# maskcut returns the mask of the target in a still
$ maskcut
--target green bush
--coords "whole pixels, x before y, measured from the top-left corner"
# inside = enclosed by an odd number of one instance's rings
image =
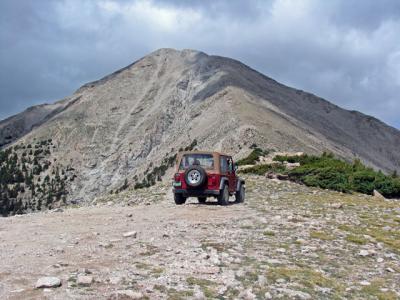
[[[262,164],[264,165],[256,165],[252,167],[247,168],[240,171],[241,173],[248,174],[264,175],[268,172],[273,172],[280,173],[285,172],[285,167],[282,165],[268,165]]]
[[[377,190],[386,197],[391,198],[400,197],[400,179],[392,176],[388,176],[379,171],[378,172],[362,164],[360,160],[356,160],[351,164],[336,158],[331,154],[324,153],[321,157],[304,155],[299,157],[292,157],[278,158],[278,161],[282,160],[300,162],[301,166],[287,172],[291,180],[303,183],[309,186],[313,186],[345,192],[350,192],[354,191],[366,194],[372,194],[373,190]]]
[[[273,160],[278,162],[282,162],[286,161],[292,163],[299,162],[300,166],[291,170],[284,170],[284,166],[268,165],[258,165],[241,171],[244,173],[250,173],[262,175],[269,171],[284,173],[288,175],[290,180],[304,184],[308,186],[312,186],[344,192],[357,192],[367,194],[372,194],[373,190],[377,190],[384,196],[388,198],[400,198],[400,179],[395,172],[389,176],[384,174],[380,171],[376,171],[362,164],[360,160],[356,159],[353,163],[349,163],[334,157],[333,153],[324,153],[320,156],[307,155],[297,156],[276,156]],[[252,160],[249,159],[246,164]],[[256,157],[253,154],[252,158]]]
[[[237,161],[237,165],[249,165],[254,164],[258,161],[259,161],[260,156],[263,156],[268,155],[269,151],[267,150],[262,150],[261,148],[255,147],[251,153],[245,158],[241,159],[242,160]]]

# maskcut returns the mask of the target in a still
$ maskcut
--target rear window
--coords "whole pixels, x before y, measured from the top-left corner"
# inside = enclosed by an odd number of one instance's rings
[[[214,159],[212,154],[185,154],[182,158],[180,164],[179,169],[182,170],[186,169],[192,166],[200,166],[206,169],[214,169]]]

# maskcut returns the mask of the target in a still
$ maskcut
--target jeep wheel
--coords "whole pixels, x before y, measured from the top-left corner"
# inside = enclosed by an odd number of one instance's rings
[[[186,197],[185,197],[181,194],[175,193],[174,196],[175,204],[180,205],[184,204],[186,201]]]
[[[224,206],[229,204],[229,194],[228,185],[224,185],[223,189],[221,190],[219,195],[218,196],[218,204]]]
[[[202,204],[205,203],[207,198],[205,197],[198,197],[198,202]]]
[[[244,202],[245,198],[245,188],[241,183],[239,191],[236,192],[235,197],[235,201],[236,203],[240,203]]]
[[[193,166],[189,168],[185,171],[184,179],[185,178],[186,185],[193,187],[198,187],[202,185],[206,180],[206,174],[205,170],[201,167],[197,166]]]

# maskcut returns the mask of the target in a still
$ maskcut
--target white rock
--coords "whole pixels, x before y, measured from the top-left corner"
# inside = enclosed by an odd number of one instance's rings
[[[61,286],[61,281],[59,278],[55,277],[41,277],[43,278],[39,278],[35,286],[37,288],[53,288]]]
[[[362,249],[361,251],[360,249],[359,256],[363,256],[364,257],[369,255],[369,251],[364,249]]]
[[[122,282],[122,278],[120,277],[114,276],[116,277],[110,277],[109,281],[111,282],[109,283],[116,285],[121,283]]]
[[[359,284],[363,286],[369,286],[370,284],[370,282],[366,281],[361,281]]]
[[[380,263],[381,263],[385,260],[383,258],[379,257],[378,259],[377,257],[377,262]]]
[[[239,299],[247,300],[251,300],[256,299],[256,295],[254,294],[253,293],[251,289],[247,289],[245,290],[239,294]]]
[[[196,300],[205,300],[206,298],[204,294],[201,290],[197,290],[195,293],[193,298]]]
[[[395,270],[389,267],[385,269],[387,270],[385,271],[393,273],[395,272]]]
[[[127,232],[123,234],[123,237],[128,238],[126,237],[131,237],[136,238],[137,236],[137,232],[135,231],[129,231],[131,232]]]
[[[272,299],[272,296],[270,292],[266,292],[264,295],[265,299]]]
[[[81,286],[87,286],[91,285],[93,281],[93,277],[92,276],[80,275],[79,275],[77,279],[77,284]]]

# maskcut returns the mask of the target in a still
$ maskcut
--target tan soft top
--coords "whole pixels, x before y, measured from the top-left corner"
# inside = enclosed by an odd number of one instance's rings
[[[215,151],[204,151],[195,150],[191,151],[183,151],[179,152],[178,156],[182,156],[186,154],[211,154],[217,156],[230,156],[228,157],[232,156],[228,154]]]
[[[214,171],[218,173],[219,173],[220,157],[221,156],[226,156],[231,157],[231,155],[222,153],[221,152],[211,151],[200,151],[197,150],[193,151],[183,151],[178,153],[176,164],[176,171],[179,171],[179,164],[183,156],[187,154],[211,154],[216,160],[214,166]]]

